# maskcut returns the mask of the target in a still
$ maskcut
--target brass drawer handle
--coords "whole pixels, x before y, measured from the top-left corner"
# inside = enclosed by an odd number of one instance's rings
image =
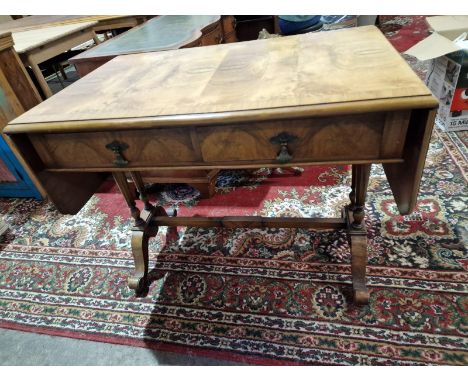
[[[122,153],[122,151],[126,150],[129,146],[126,143],[117,141],[113,141],[105,146],[108,150],[110,150],[115,154],[115,158],[113,162],[116,166],[120,167],[124,167],[128,165],[129,161],[126,160]]]
[[[298,137],[294,135],[290,134],[286,132],[283,132],[271,138],[270,141],[271,143],[281,145],[280,150],[276,158],[277,161],[281,163],[286,163],[290,162],[293,158],[288,149],[288,144],[298,139]]]

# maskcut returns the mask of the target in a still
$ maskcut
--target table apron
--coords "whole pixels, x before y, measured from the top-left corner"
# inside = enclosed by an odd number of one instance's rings
[[[44,133],[28,134],[32,143],[47,169],[53,171],[82,171],[86,172],[129,171],[139,171],[163,169],[205,169],[275,167],[303,165],[391,163],[401,163],[411,111],[404,111],[350,115],[343,117],[323,117],[298,120],[276,121],[215,126],[197,126],[175,127],[140,130],[131,129],[118,131],[76,132],[52,134]]]

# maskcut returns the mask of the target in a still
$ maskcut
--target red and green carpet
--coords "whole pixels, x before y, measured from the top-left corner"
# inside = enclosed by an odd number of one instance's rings
[[[373,165],[367,209],[370,304],[358,308],[350,302],[350,255],[345,233],[332,231],[318,232],[303,229],[235,230],[179,228],[177,234],[163,230],[150,242],[151,288],[147,298],[136,299],[126,285],[126,280],[133,267],[129,231],[131,220],[125,203],[112,182],[107,182],[76,216],[60,215],[51,204],[27,199],[0,199],[0,211],[11,229],[3,236],[0,251],[0,327],[84,339],[152,348],[258,364],[388,365],[468,364],[468,321],[467,184],[462,172],[464,164],[456,148],[446,144],[443,133],[434,132],[421,187],[417,210],[409,216],[399,216],[381,166]],[[242,171],[224,171],[219,178],[216,197],[198,202],[196,190],[183,186],[170,186],[154,196],[160,204],[179,207],[179,216],[196,215],[338,216],[340,207],[347,203],[350,180],[349,167],[307,167],[300,176],[260,171],[252,175]]]

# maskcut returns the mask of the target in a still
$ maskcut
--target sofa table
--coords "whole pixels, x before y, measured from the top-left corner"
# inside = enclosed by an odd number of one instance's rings
[[[352,257],[352,278],[355,303],[367,303],[369,296],[365,281],[367,259],[364,217],[366,193],[372,163],[382,163],[400,213],[407,214],[414,209],[438,102],[377,28],[371,26],[343,30],[155,53],[144,53],[118,57],[11,122],[4,130],[19,153],[36,154],[36,161],[29,164],[59,210],[64,213],[76,213],[100,184],[99,173],[112,172],[134,218],[131,241],[136,270],[127,283],[140,295],[148,293],[148,240],[157,233],[159,226],[238,227],[252,228],[297,227],[316,229],[347,229]],[[162,206],[152,205],[145,193],[141,172],[156,170],[280,167],[314,165],[352,164],[352,179],[350,201],[339,218],[181,217],[167,213]],[[128,178],[132,179],[139,192],[143,207],[140,212],[129,186]],[[47,189],[52,180],[55,187]]]

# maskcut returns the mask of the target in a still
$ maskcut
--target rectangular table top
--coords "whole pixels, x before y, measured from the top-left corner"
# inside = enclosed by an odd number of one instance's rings
[[[168,15],[156,17],[139,26],[135,27],[128,31],[74,57],[73,61],[103,57],[154,51],[177,49],[195,40],[201,36],[200,30],[209,25],[219,20],[221,16],[179,16]]]
[[[359,112],[413,108],[434,107],[438,104],[428,89],[375,26],[357,28],[187,49],[119,56],[99,68],[11,122],[5,131],[9,133],[36,131],[90,131],[98,129],[120,129],[131,126],[138,128],[158,124],[188,124],[201,123],[210,119],[215,122],[235,120],[245,122],[273,117],[285,119],[316,114],[319,110]]]
[[[98,24],[97,21],[90,21],[92,22],[76,23],[65,25],[60,25],[37,29],[15,32],[12,33],[15,49],[19,54],[28,52],[36,48],[71,34],[78,31],[84,30]]]

